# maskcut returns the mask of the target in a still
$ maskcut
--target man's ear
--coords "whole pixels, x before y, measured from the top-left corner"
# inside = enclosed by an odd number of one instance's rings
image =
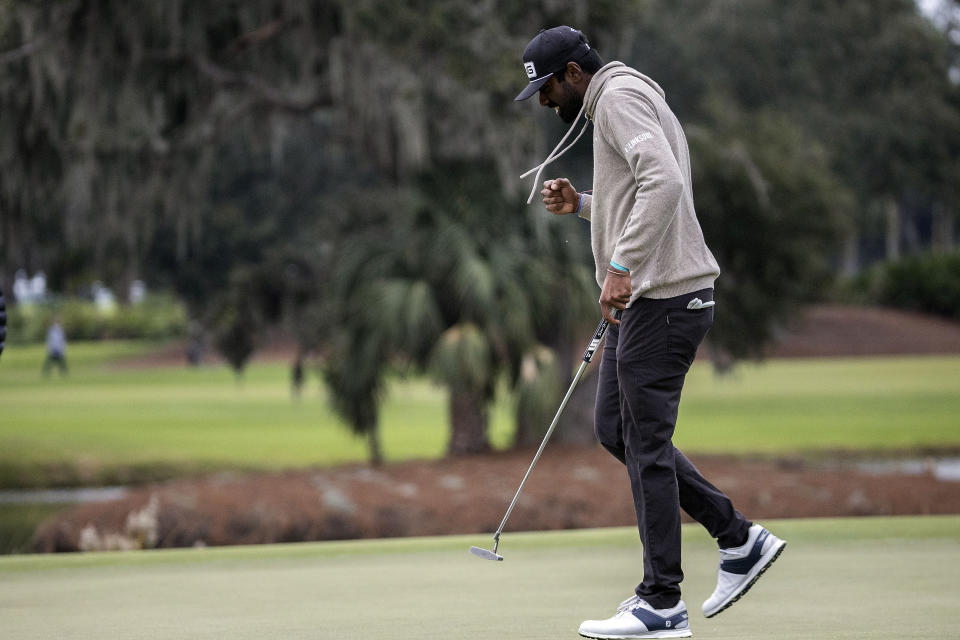
[[[570,83],[576,85],[582,80],[584,73],[577,63],[572,61],[567,63],[565,71]]]

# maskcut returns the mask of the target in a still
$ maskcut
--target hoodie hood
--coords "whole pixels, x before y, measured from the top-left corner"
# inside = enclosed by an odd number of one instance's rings
[[[652,79],[621,62],[613,61],[604,66],[592,77],[585,94],[583,106],[566,134],[541,164],[529,170],[520,176],[522,180],[532,173],[536,173],[527,202],[531,203],[539,185],[539,180],[545,167],[565,153],[579,141],[592,121],[596,106],[604,87],[610,80],[621,77],[631,76],[640,80],[657,92],[661,98],[665,98],[665,94],[662,88]],[[579,121],[582,114],[586,116],[586,121],[579,133],[572,142],[562,149],[560,148],[571,134]]]
[[[589,84],[584,97],[584,103],[586,115],[589,119],[593,118],[598,101],[606,84],[612,79],[627,76],[641,80],[659,94],[660,98],[665,98],[665,92],[654,80],[619,61],[613,61],[602,67],[592,78]]]

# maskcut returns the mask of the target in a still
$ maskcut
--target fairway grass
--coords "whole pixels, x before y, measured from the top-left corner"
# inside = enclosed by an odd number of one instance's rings
[[[513,638],[536,639],[577,638],[576,629],[582,619],[609,615],[640,578],[641,559],[635,530],[621,528],[543,533],[505,533],[500,548],[504,563],[484,561],[467,554],[468,545],[490,546],[489,535],[201,549],[0,558],[0,621],[3,637],[23,639],[56,638],[301,638],[470,639]],[[960,516],[937,517],[788,520],[763,523],[789,542],[785,553],[743,600],[713,619],[703,619],[698,607],[713,589],[718,556],[712,542],[699,526],[684,526],[684,593],[695,638],[741,639],[954,638],[960,625],[960,583],[955,572],[960,564]]]
[[[70,345],[70,376],[41,378],[42,347],[11,347],[4,353],[0,376],[0,487],[139,482],[189,473],[225,470],[278,470],[364,461],[367,445],[336,416],[315,374],[299,402],[291,399],[288,363],[254,361],[240,384],[225,366],[133,368],[116,364],[157,346],[143,343],[107,342]],[[709,362],[698,361],[688,375],[675,441],[687,453],[757,454],[813,454],[841,449],[878,451],[960,447],[960,356],[787,360],[739,365],[731,376],[715,377]],[[383,452],[388,461],[441,458],[447,446],[448,431],[447,391],[423,378],[393,379],[388,386],[380,414]],[[496,448],[508,447],[514,431],[512,398],[503,393],[491,409],[490,437]]]

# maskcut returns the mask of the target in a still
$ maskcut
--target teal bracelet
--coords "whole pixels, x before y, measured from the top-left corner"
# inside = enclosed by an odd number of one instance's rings
[[[629,269],[611,260],[610,265],[616,269],[625,272],[629,272]]]

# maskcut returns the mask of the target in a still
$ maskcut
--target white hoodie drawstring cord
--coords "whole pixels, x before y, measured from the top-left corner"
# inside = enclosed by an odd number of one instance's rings
[[[589,117],[586,121],[582,129],[573,141],[559,152],[556,151],[565,142],[572,132],[584,111],[585,103],[581,108],[573,122],[565,135],[542,163],[536,167],[529,170],[520,176],[521,180],[536,171],[536,173],[530,194],[527,200],[527,204],[531,203],[539,183],[540,177],[545,167],[552,162],[561,156],[574,146],[583,135],[590,123]]]

